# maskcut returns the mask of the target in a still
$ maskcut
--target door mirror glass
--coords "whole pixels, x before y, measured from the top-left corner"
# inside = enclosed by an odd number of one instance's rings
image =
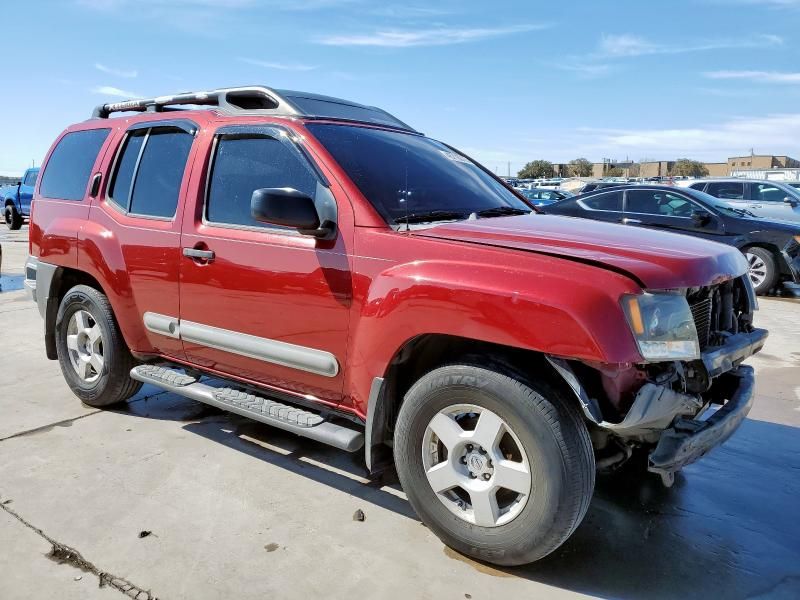
[[[798,204],[798,200],[790,196],[786,196],[783,200],[785,204],[786,203],[795,208]]]
[[[251,198],[251,212],[253,219],[265,223],[290,227],[309,235],[317,235],[320,230],[320,220],[313,199],[307,195],[293,188],[261,188],[253,191]]]

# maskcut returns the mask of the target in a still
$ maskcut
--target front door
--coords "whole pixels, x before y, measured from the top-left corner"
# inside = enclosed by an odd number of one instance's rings
[[[345,238],[353,233],[340,216],[335,239],[324,241],[283,227],[265,224],[252,219],[250,207],[252,191],[263,188],[294,188],[314,198],[320,212],[335,213],[337,204],[327,183],[282,128],[237,126],[218,129],[209,145],[208,167],[197,190],[196,205],[188,203],[182,237],[180,332],[188,360],[216,372],[277,389],[308,400],[337,405],[341,399],[352,289],[351,274]]]
[[[762,183],[753,182],[749,183],[750,191],[750,201],[747,205],[747,209],[760,216],[771,219],[795,221],[800,221],[800,203],[793,193],[785,189],[769,183]]]
[[[688,233],[696,236],[719,241],[724,234],[724,230],[718,217],[679,192],[666,191],[662,189],[628,189],[625,193],[625,218],[623,222],[636,225],[678,233]],[[703,220],[691,218],[693,213],[699,213],[704,216]]]

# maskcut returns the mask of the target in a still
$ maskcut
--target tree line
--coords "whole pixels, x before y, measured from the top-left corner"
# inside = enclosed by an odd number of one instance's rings
[[[673,176],[681,176],[700,177],[709,175],[708,170],[702,162],[684,158],[678,158],[666,175]],[[518,172],[517,177],[525,179],[553,178],[556,174],[554,164],[546,160],[535,160],[529,162]],[[589,177],[593,175],[593,165],[587,158],[577,158],[570,161],[559,175],[565,177]],[[625,170],[608,163],[604,171],[604,176],[625,176]],[[641,163],[633,163],[628,171],[628,176],[635,177],[640,176],[641,168]]]

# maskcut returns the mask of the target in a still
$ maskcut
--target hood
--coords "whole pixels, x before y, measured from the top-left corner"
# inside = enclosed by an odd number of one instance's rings
[[[689,236],[577,218],[551,215],[522,215],[517,216],[454,222],[416,231],[414,235],[524,251],[595,264],[626,274],[645,288],[662,289],[706,286],[742,275],[749,269],[744,256],[735,248]]]

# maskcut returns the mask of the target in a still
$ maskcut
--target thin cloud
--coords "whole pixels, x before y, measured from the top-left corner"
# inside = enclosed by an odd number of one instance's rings
[[[700,42],[690,42],[678,44],[667,44],[654,42],[643,37],[631,34],[602,35],[596,56],[607,58],[619,58],[661,54],[678,54],[716,50],[772,47],[782,45],[784,41],[780,36],[769,34],[762,34],[740,39],[723,39]]]
[[[241,62],[255,66],[272,69],[287,71],[310,71],[316,69],[317,65],[311,65],[295,63],[286,63],[267,61],[245,57],[241,57],[237,59]]]
[[[130,99],[143,97],[140,94],[111,86],[96,86],[90,90],[94,94]]]
[[[723,159],[741,152],[745,148],[756,147],[769,152],[795,154],[800,150],[800,113],[790,113],[748,118],[737,118],[708,126],[691,128],[637,129],[604,129],[582,128],[579,133],[587,137],[587,142],[605,148],[612,153],[634,155],[652,154],[656,153],[662,156],[675,156],[689,154],[708,159]]]
[[[136,78],[138,75],[138,71],[134,69],[130,70],[120,69],[107,66],[100,63],[95,63],[94,67],[98,70],[104,73],[123,78]]]
[[[759,83],[800,84],[800,72],[756,71],[758,70],[722,70],[703,73],[706,78],[718,80],[746,80]]]
[[[439,46],[466,43],[544,29],[552,26],[548,24],[524,24],[510,26],[490,28],[449,28],[443,27],[427,29],[384,30],[366,34],[336,35],[322,36],[315,39],[316,43],[333,46],[362,46],[398,48],[428,46]]]

